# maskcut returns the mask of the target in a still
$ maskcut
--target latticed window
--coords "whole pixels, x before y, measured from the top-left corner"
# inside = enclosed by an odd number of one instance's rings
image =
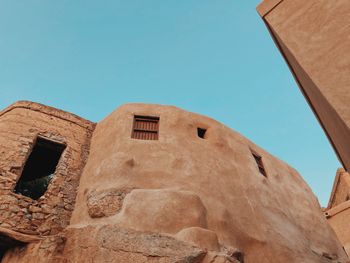
[[[135,139],[148,140],[158,140],[159,136],[159,117],[143,116],[134,116],[134,121],[132,135],[131,137]]]
[[[263,176],[267,177],[267,175],[263,162],[262,158],[259,154],[252,150],[251,151],[251,152],[255,160],[258,167],[259,171]]]

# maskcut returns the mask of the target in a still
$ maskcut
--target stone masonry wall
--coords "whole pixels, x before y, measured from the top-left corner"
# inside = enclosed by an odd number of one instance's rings
[[[52,235],[58,233],[68,225],[75,201],[76,192],[81,172],[85,164],[88,152],[91,135],[95,124],[68,113],[35,103],[25,102],[17,102],[0,113],[0,228],[4,228],[25,234],[36,235]],[[61,157],[54,176],[45,194],[37,200],[15,193],[13,191],[20,176],[26,161],[38,136],[46,139],[65,144],[66,147]]]

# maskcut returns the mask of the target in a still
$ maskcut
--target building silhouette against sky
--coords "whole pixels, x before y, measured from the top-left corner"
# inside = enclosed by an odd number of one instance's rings
[[[331,1],[323,0],[265,0],[256,8],[265,22],[276,44],[289,66],[302,92],[323,128],[339,159],[346,170],[350,171],[350,36],[350,0],[335,0]],[[350,254],[350,233],[348,223],[350,219],[350,184],[349,173],[340,168],[336,175],[329,203],[325,210],[325,214],[343,244],[346,251]]]
[[[350,237],[348,226],[350,215],[350,180],[347,171],[350,167],[349,107],[350,61],[349,53],[350,35],[349,20],[350,4],[349,0],[266,0],[257,8],[286,60],[302,91],[326,133],[345,169],[338,170],[328,207],[323,212],[317,199],[297,171],[241,135],[213,119],[170,106],[143,104],[130,104],[121,106],[100,122],[94,123],[67,112],[36,103],[24,101],[17,102],[0,112],[0,262],[5,263],[115,262],[210,263],[230,262],[239,263],[311,263],[326,262],[349,263]]]
[[[3,263],[40,262],[114,262],[124,263],[153,262],[173,263],[178,262],[200,263],[215,262],[255,263],[288,262],[321,262],[330,258],[342,263],[348,262],[345,252],[322,212],[318,200],[296,170],[229,128],[210,118],[169,106],[142,104],[125,104],[96,124],[63,111],[32,102],[17,102],[0,112],[0,145],[2,152],[0,156],[0,248]]]
[[[347,170],[350,170],[350,109],[349,105],[350,97],[350,31],[349,22],[350,4],[348,0],[336,0],[332,1],[324,0],[265,0],[256,8],[269,29],[272,36],[290,68],[302,92],[326,133],[339,159]]]

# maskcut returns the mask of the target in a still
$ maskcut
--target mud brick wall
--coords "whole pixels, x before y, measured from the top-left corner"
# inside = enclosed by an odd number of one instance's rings
[[[0,112],[0,227],[9,229],[27,234],[38,235],[49,235],[56,234],[68,225],[75,201],[76,193],[81,173],[88,155],[89,145],[94,124],[72,114],[39,104],[28,102],[18,102]],[[57,166],[54,178],[50,183],[45,194],[37,200],[18,194],[14,193],[15,186],[21,175],[25,163],[38,136],[53,141],[67,145]]]

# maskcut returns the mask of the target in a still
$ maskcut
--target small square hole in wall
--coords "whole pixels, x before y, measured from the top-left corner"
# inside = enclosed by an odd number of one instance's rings
[[[53,177],[56,170],[56,167],[64,150],[66,146],[63,144],[58,143],[42,138],[38,137],[28,158],[24,166],[24,168],[20,178],[17,183],[14,192],[29,197],[35,200],[39,199],[43,195],[44,195],[47,189],[49,184]]]
[[[251,152],[253,156],[258,167],[259,171],[263,176],[267,177],[267,174],[263,163],[262,156],[261,156],[257,153],[255,151],[251,150]]]
[[[198,138],[199,137],[203,139],[205,139],[205,135],[207,130],[203,128],[199,128],[198,126],[197,131]]]
[[[133,129],[131,138],[143,140],[158,140],[159,138],[159,117],[147,116],[134,116],[134,118]]]

